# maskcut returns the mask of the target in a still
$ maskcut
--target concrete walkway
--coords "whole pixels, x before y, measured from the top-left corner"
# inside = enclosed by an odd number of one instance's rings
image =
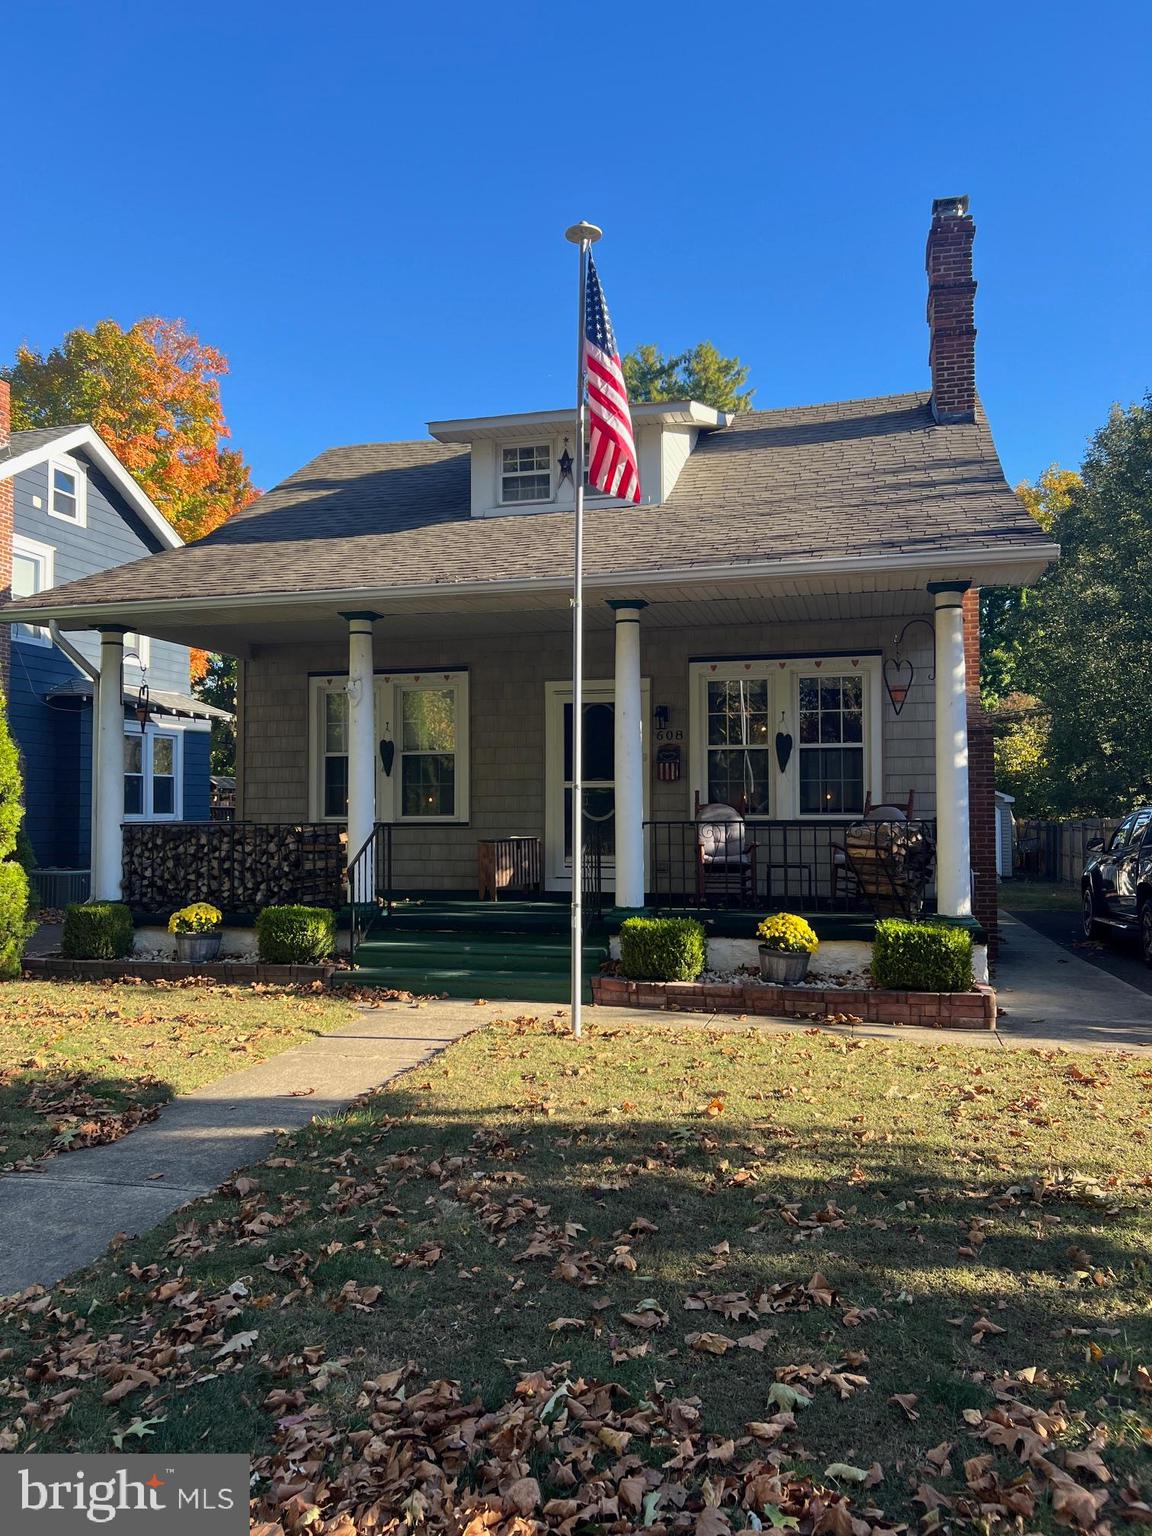
[[[1000,1032],[1007,1042],[1031,1045],[1049,1043],[1080,1050],[1112,1049],[1149,1050],[1152,1046],[1152,996],[1094,965],[1085,962],[1019,920],[1001,912],[1002,947],[995,984],[1003,1014]]]
[[[235,1170],[270,1154],[277,1130],[299,1129],[315,1116],[336,1113],[351,1100],[422,1061],[491,1018],[509,1014],[509,1005],[478,1007],[468,1003],[424,1005],[399,1004],[364,1009],[346,1026],[174,1100],[154,1120],[117,1142],[47,1159],[41,1171],[0,1177],[0,1296],[36,1283],[47,1286],[99,1256],[118,1232],[132,1235],[148,1230],[181,1206],[215,1189]]]

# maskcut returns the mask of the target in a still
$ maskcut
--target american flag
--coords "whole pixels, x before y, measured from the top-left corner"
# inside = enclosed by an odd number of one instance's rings
[[[628,399],[618,348],[596,269],[590,251],[587,258],[584,358],[587,386],[589,424],[588,483],[600,492],[639,504],[642,495]]]

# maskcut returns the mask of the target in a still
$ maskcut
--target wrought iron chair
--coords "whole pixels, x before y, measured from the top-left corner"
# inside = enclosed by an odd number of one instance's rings
[[[755,904],[757,889],[756,864],[757,844],[749,840],[743,814],[727,803],[713,802],[701,806],[697,794],[695,811],[696,833],[696,880],[698,905],[705,906],[710,892],[719,889],[725,894],[737,889],[741,902]]]

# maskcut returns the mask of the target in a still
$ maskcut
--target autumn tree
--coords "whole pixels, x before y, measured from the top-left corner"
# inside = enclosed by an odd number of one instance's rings
[[[1113,411],[1109,422],[1095,435],[1079,476],[1069,482],[1053,514],[1051,533],[1062,549],[1061,561],[1041,581],[1017,616],[1013,634],[1015,687],[1035,697],[1039,717],[1049,722],[1043,748],[1053,809],[1064,813],[1114,814],[1152,797],[1152,737],[1144,722],[1144,703],[1152,694],[1152,589],[1147,578],[1152,566],[1152,397],[1142,403]]]
[[[1039,588],[1005,587],[983,587],[980,593],[981,663],[981,691],[986,708],[995,709],[998,701],[1020,688],[1021,645],[1027,628],[1026,611],[1042,588],[1043,580]],[[1080,474],[1053,464],[1044,470],[1033,485],[1025,481],[1016,486],[1016,495],[1045,532],[1052,533],[1057,517],[1068,509],[1073,492],[1080,484]]]
[[[193,680],[193,694],[203,702],[230,712],[234,718],[237,704],[237,663],[235,657],[213,654],[207,657],[203,674]],[[234,776],[236,772],[236,734],[235,719],[226,721],[213,718],[211,725],[211,769],[214,774]]]
[[[652,344],[643,345],[623,358],[623,369],[630,399],[639,402],[693,399],[726,413],[751,410],[755,390],[745,388],[750,370],[736,357],[724,357],[710,341],[705,340],[681,354],[665,354]]]
[[[125,329],[114,320],[99,321],[91,330],[72,329],[58,346],[43,355],[22,344],[11,367],[1,371],[12,387],[12,424],[17,430],[90,423],[186,542],[200,538],[252,501],[256,494],[241,454],[227,446],[229,434],[220,399],[220,379],[229,369],[224,353],[204,344],[179,321],[150,316]]]

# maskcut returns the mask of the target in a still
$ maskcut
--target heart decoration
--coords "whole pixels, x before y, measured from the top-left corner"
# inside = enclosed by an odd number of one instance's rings
[[[820,669],[822,666],[822,660],[817,658],[814,662],[815,668]]]
[[[914,669],[910,661],[891,658],[886,658],[883,668],[884,683],[895,715],[899,716],[905,703],[914,678]]]
[[[752,663],[748,662],[744,663],[744,670],[751,670]]]
[[[854,668],[858,668],[859,664],[859,658],[851,658],[851,664]]]
[[[714,673],[717,669],[717,664],[714,663],[709,666],[710,671]]]
[[[785,771],[791,755],[794,743],[792,735],[787,732],[781,731],[776,734],[775,741],[775,750],[778,764],[781,772]]]
[[[390,777],[393,769],[396,748],[395,743],[391,738],[382,738],[379,744],[379,750],[382,768],[386,777]]]

